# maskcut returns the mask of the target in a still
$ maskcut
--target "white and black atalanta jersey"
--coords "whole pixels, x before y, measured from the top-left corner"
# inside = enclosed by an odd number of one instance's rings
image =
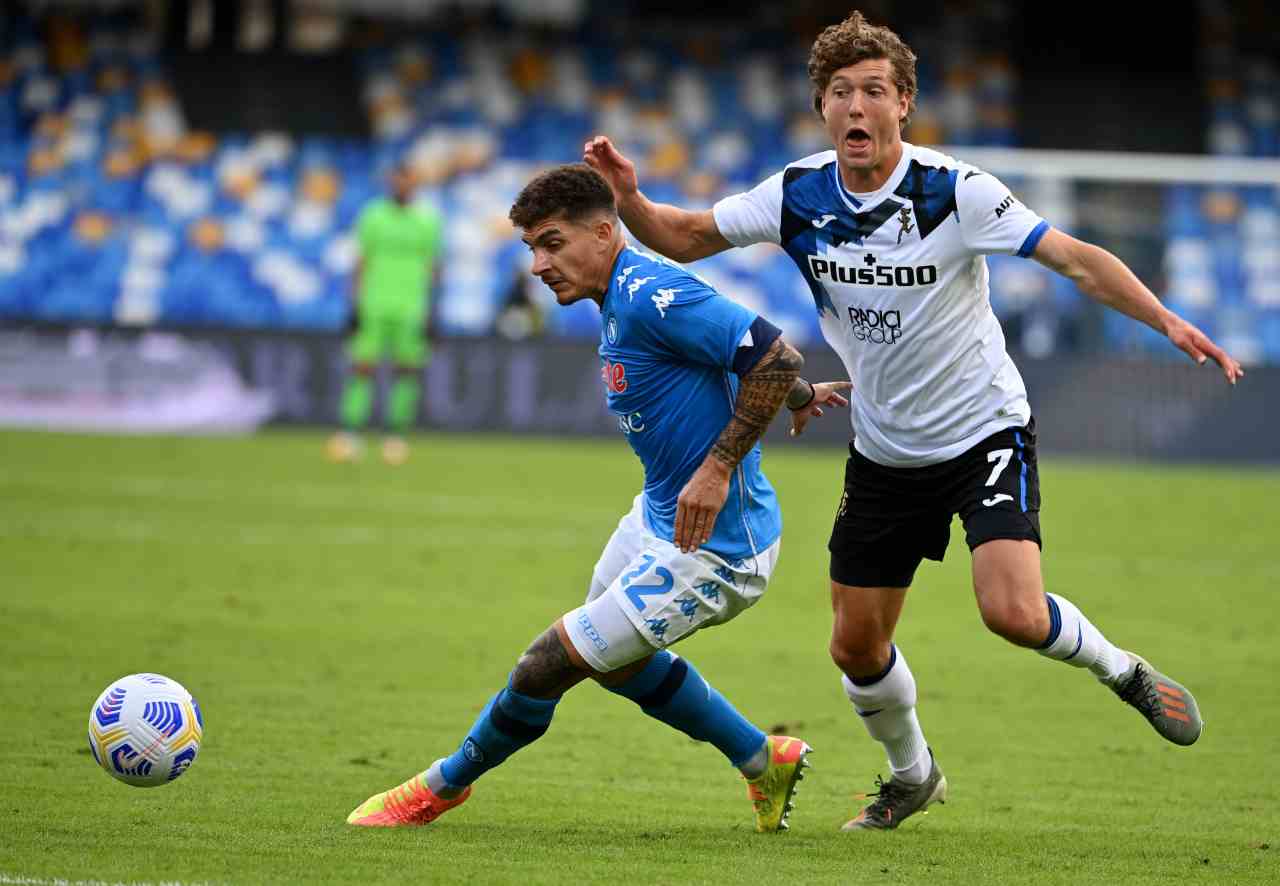
[[[767,241],[780,245],[796,263],[811,288],[824,336],[842,359],[854,384],[851,417],[858,451],[883,465],[909,467],[937,463],[957,456],[1000,429],[1025,425],[1031,417],[1023,380],[1006,351],[1002,330],[990,307],[986,253],[1030,255],[1049,226],[993,176],[936,151],[904,143],[902,159],[882,188],[871,194],[849,193],[839,178],[835,151],[826,151],[797,161],[750,191],[725,198],[713,207],[718,230],[736,247]]]

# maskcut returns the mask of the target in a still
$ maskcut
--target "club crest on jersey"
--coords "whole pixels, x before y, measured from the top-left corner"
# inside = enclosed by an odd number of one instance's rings
[[[618,324],[615,316],[611,314],[607,319],[605,328],[606,334],[606,338],[609,344],[616,345],[618,338]]]
[[[904,234],[909,233],[914,229],[911,218],[911,206],[903,206],[899,212],[899,218],[900,228],[897,240],[897,244],[901,245],[901,241]]]

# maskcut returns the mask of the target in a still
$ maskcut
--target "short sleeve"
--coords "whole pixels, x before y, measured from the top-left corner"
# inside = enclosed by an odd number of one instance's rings
[[[714,220],[719,231],[733,246],[742,247],[762,242],[780,244],[780,229],[783,192],[783,172],[779,172],[765,180],[749,191],[729,196],[717,202],[713,208]]]
[[[1018,200],[1003,183],[990,174],[971,168],[960,173],[956,188],[956,199],[962,235],[965,244],[974,254],[1006,254],[1027,257],[1031,255],[1039,241],[1049,227],[1048,223]]]
[[[725,297],[695,278],[686,278],[667,285],[655,282],[644,287],[637,293],[631,308],[631,321],[641,328],[651,344],[679,359],[734,371],[740,346],[750,347],[752,340],[747,334],[758,317],[755,313]]]

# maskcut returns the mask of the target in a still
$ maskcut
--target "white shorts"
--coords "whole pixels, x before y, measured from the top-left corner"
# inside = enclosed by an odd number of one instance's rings
[[[780,539],[755,556],[731,563],[705,549],[683,554],[673,543],[656,537],[644,524],[642,494],[637,496],[630,512],[621,519],[595,567],[586,603],[565,615],[562,621],[575,648],[596,672],[607,673],[644,658],[706,626],[727,622],[754,604],[763,595],[779,554]]]

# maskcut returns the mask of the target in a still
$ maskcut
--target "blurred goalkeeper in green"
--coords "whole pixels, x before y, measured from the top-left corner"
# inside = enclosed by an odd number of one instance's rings
[[[381,449],[384,462],[402,464],[409,454],[404,434],[414,424],[421,394],[422,370],[429,356],[426,329],[434,271],[442,249],[443,219],[433,207],[412,201],[416,183],[411,169],[402,163],[389,176],[390,196],[372,201],[362,212],[356,225],[360,257],[354,273],[352,318],[356,329],[348,344],[352,371],[345,384],[341,404],[343,430],[331,437],[327,453],[333,461],[352,461],[362,456],[360,433],[370,422],[375,392],[375,371],[380,363],[391,362],[395,376],[382,414],[388,432]]]

